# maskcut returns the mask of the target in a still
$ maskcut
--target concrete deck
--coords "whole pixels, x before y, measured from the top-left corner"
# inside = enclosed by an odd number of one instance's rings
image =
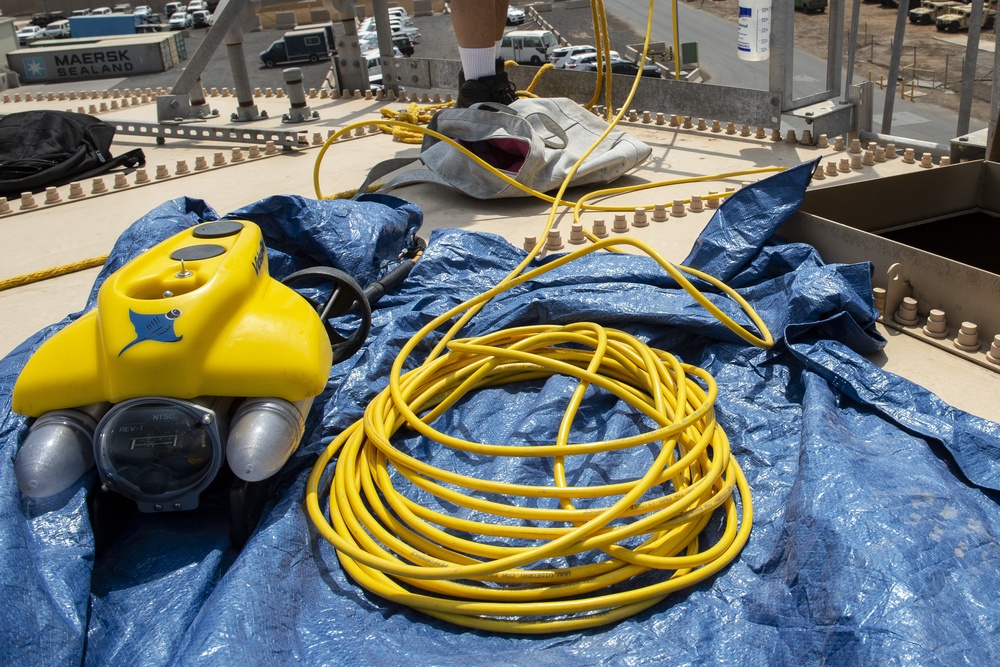
[[[168,139],[160,146],[152,136],[117,135],[114,154],[140,146],[146,153],[148,183],[138,183],[136,173],[127,177],[127,187],[117,187],[112,177],[101,180],[106,192],[93,194],[95,182],[81,183],[85,195],[73,199],[70,185],[57,188],[58,202],[46,203],[46,194],[35,195],[35,208],[23,209],[21,200],[10,201],[10,211],[0,215],[0,280],[105,255],[126,226],[161,202],[180,196],[202,198],[222,214],[272,194],[314,195],[311,176],[320,143],[332,132],[351,122],[379,120],[381,107],[404,108],[404,102],[318,97],[307,100],[320,119],[306,124],[282,124],[280,118],[288,109],[288,98],[260,97],[256,101],[271,119],[249,124],[258,129],[297,130],[302,133],[303,147],[266,154],[265,145],[256,145],[262,156],[249,158],[250,145],[198,139]],[[651,159],[616,185],[703,176],[776,165],[790,166],[819,157],[823,166],[833,165],[832,174],[809,187],[822,187],[921,169],[919,162],[906,164],[901,157],[870,166],[850,167],[851,154],[844,150],[802,145],[767,129],[764,137],[742,136],[740,119],[723,119],[717,132],[708,118],[705,129],[670,127],[668,110],[663,125],[656,124],[656,110],[645,123],[640,109],[636,120],[621,125],[654,148]],[[890,343],[876,362],[931,389],[949,403],[984,417],[1000,421],[1000,409],[993,397],[1000,394],[1000,375],[910,337],[889,332]],[[424,236],[440,226],[498,233],[517,246],[540,233],[551,206],[533,198],[481,202],[434,186],[420,184],[395,193],[419,206],[425,214]],[[83,307],[98,268],[0,291],[0,354],[6,354],[34,332]],[[386,158],[418,155],[418,147],[393,140],[383,133],[366,133],[333,143],[321,169],[321,183],[326,195],[359,186],[371,166]],[[628,233],[649,242],[673,262],[682,260],[713,212],[708,209],[633,228]],[[112,99],[23,101],[29,91],[35,97],[47,90],[39,86],[9,91],[11,101],[0,103],[2,115],[37,108],[72,109],[109,104],[109,110],[95,114],[111,122],[155,122],[155,102],[147,100],[124,108],[110,110]],[[723,178],[627,194],[614,201],[629,210],[704,195],[766,176]],[[221,116],[204,124],[227,127],[236,102],[234,97],[210,96],[208,101]],[[583,219],[587,228],[600,217],[611,230],[613,214],[588,212]],[[566,249],[572,214],[561,214],[558,225]],[[245,159],[234,163],[235,148],[240,148]],[[177,173],[182,161],[189,173]],[[735,133],[726,133],[731,120]]]

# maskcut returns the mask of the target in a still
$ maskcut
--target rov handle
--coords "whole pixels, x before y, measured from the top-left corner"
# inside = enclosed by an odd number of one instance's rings
[[[331,343],[334,365],[354,355],[366,339],[371,329],[371,304],[363,289],[349,274],[331,267],[315,267],[295,272],[285,277],[281,282],[287,286],[306,278],[312,278],[324,283],[332,283],[334,288],[329,298],[324,303],[304,296],[316,309],[323,323]],[[346,314],[357,302],[361,324],[351,335],[345,338],[335,331],[329,322],[330,318]]]

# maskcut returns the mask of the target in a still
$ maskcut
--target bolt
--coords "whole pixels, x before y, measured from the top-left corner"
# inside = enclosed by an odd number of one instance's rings
[[[69,199],[76,199],[84,197],[85,195],[81,182],[71,182],[70,185],[70,190],[68,196]]]
[[[209,166],[205,157],[206,156],[197,156],[195,160],[195,171],[200,171],[208,169]]]
[[[665,204],[656,204],[653,209],[652,218],[653,222],[662,222],[667,221],[668,217]]]
[[[786,131],[785,142],[788,144],[796,144],[798,140],[797,139],[796,133],[794,129],[790,129]]]
[[[107,188],[103,178],[93,178],[92,181],[92,185],[91,194],[99,194],[107,192]]]
[[[920,162],[919,166],[923,168],[931,168],[933,165],[933,157],[931,153],[925,153],[922,153]]]
[[[710,190],[706,199],[706,206],[710,209],[717,209],[720,204],[720,200],[717,196],[719,192]]]
[[[877,287],[873,287],[872,292],[873,301],[875,308],[880,312],[880,316],[884,316],[886,296],[887,292],[885,288]]]
[[[126,175],[123,173],[116,173],[113,186],[114,189],[123,189],[129,187],[129,184]]]
[[[625,214],[621,213],[616,213],[613,220],[612,231],[619,233],[623,233],[628,231],[629,227]]]
[[[603,219],[594,219],[592,226],[592,231],[593,235],[599,238],[606,238],[608,234],[605,222]]]
[[[960,330],[953,344],[957,349],[968,352],[974,352],[979,350],[980,346],[978,338],[978,325],[968,321],[962,323]]]
[[[583,244],[588,240],[584,233],[582,224],[576,223],[572,223],[571,230],[569,237],[569,243],[574,244]]]
[[[175,175],[183,175],[189,173],[189,168],[186,160],[179,160],[176,162]]]
[[[689,208],[692,213],[701,213],[704,209],[703,201],[700,195],[692,195],[690,199]]]
[[[946,320],[945,311],[938,309],[931,309],[926,323],[922,330],[924,334],[932,338],[939,339],[943,339],[947,337],[948,329]]]
[[[146,170],[147,169],[137,169],[135,183],[140,184],[148,183],[150,179]]]
[[[644,227],[648,226],[648,220],[646,214],[645,208],[637,208],[634,210],[632,226],[637,227]]]
[[[686,211],[684,201],[679,199],[674,199],[672,205],[670,215],[675,218],[679,217],[683,217],[686,215]]]
[[[45,191],[46,193],[45,201],[44,203],[48,205],[51,204],[55,204],[61,202],[61,198],[58,189],[55,187],[47,187]]]
[[[986,355],[989,362],[1000,365],[1000,333],[994,337],[990,349]]]
[[[918,321],[917,301],[911,297],[904,297],[903,301],[896,312],[893,316],[894,321],[905,326],[915,326]]]
[[[829,147],[829,142],[828,135],[824,134],[821,134],[818,139],[817,144],[817,148],[825,149]]]
[[[226,165],[226,161],[225,156],[223,152],[215,152],[213,160],[213,166],[222,166]]]
[[[843,151],[845,147],[844,139],[841,135],[835,138],[834,145],[834,151]]]
[[[771,132],[771,140],[775,142],[783,140],[780,132],[780,128],[773,128]]]
[[[561,235],[558,229],[551,229],[548,233],[545,244],[545,249],[551,251],[562,249],[564,247],[562,242]]]

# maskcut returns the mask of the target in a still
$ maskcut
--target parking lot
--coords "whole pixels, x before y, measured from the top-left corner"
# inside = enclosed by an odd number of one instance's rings
[[[451,25],[450,15],[441,14],[427,17],[414,17],[414,23],[421,33],[420,41],[415,46],[414,58],[458,60],[458,51]],[[259,53],[284,34],[283,30],[267,29],[244,34],[243,48],[251,85],[262,89],[285,86],[281,67],[263,68],[259,61]],[[171,88],[183,70],[176,67],[164,72],[131,76],[127,79],[115,78],[45,85],[46,91],[77,90],[82,88],[103,90],[124,86],[146,88]],[[559,30],[576,43],[591,42],[592,24],[590,9],[568,10],[560,9],[547,14],[546,19],[557,25]],[[232,75],[225,45],[219,47],[201,76],[205,88],[232,87]],[[320,88],[331,66],[328,60],[313,64],[306,62],[294,65],[302,70],[305,88]],[[635,41],[634,29],[610,17],[612,48],[624,49],[624,44]],[[185,43],[188,59],[194,54],[204,39],[208,28],[185,30]],[[536,27],[530,20],[524,25],[507,29],[530,29]]]

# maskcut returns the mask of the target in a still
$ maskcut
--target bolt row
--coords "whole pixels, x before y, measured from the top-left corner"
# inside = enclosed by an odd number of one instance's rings
[[[99,195],[133,186],[139,186],[158,181],[237,163],[277,154],[279,150],[273,141],[267,141],[263,150],[257,145],[251,145],[245,150],[239,147],[233,148],[227,161],[226,152],[215,152],[211,164],[206,156],[196,156],[192,169],[187,160],[177,160],[172,173],[167,164],[157,164],[152,174],[145,168],[136,169],[131,183],[126,173],[115,173],[110,185],[104,176],[91,179],[89,195]],[[57,187],[47,187],[41,205],[32,192],[23,192],[18,200],[10,200],[0,197],[0,216],[4,216],[15,212],[11,202],[18,202],[17,211],[26,211],[48,206],[66,203]],[[78,200],[89,194],[85,191],[84,182],[70,182],[66,200]]]
[[[625,213],[615,213],[612,222],[611,231],[615,233],[627,233],[632,228],[647,228],[651,222],[666,222],[670,217],[677,218],[684,217],[689,213],[701,213],[707,210],[717,209],[722,202],[735,191],[736,187],[726,187],[724,193],[710,190],[707,196],[692,195],[689,200],[677,199],[670,204],[655,204],[651,212],[645,207],[638,207],[633,210],[631,224]],[[548,234],[544,247],[545,251],[555,251],[564,248],[561,232],[557,229],[551,229]],[[572,223],[568,243],[576,245],[587,243],[588,239],[581,223]],[[603,239],[610,235],[604,218],[593,219],[591,230],[592,236]],[[529,251],[537,244],[537,237],[526,237],[524,243],[525,250]]]
[[[942,340],[950,338],[954,348],[962,352],[975,353],[981,350],[979,326],[973,322],[963,320],[952,339],[945,310],[934,308],[930,309],[923,325],[918,310],[919,302],[912,297],[904,297],[901,304],[891,318],[895,324],[906,329],[918,330],[931,339]],[[1000,366],[1000,333],[993,337],[985,356],[987,360],[993,364]],[[886,292],[885,288],[875,287],[872,292],[874,304],[885,320]]]

